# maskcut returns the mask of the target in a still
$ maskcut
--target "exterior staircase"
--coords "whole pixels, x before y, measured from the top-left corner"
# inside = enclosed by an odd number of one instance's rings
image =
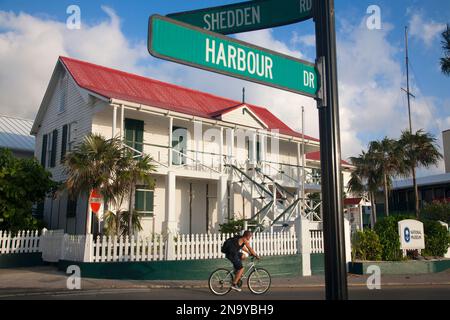
[[[240,186],[243,195],[251,201],[253,209],[251,218],[246,220],[248,227],[253,228],[254,232],[271,231],[286,231],[293,227],[296,218],[301,214],[311,216],[317,219],[318,215],[313,216],[310,214],[312,211],[307,204],[308,200],[303,201],[297,193],[289,190],[276,181],[274,177],[264,173],[260,166],[247,163],[240,165],[236,163],[229,163],[225,165],[230,175],[232,183]],[[313,209],[317,210],[318,206]]]

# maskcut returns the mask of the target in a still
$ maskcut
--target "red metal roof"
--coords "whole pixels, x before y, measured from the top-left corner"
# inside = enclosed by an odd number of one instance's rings
[[[70,73],[78,85],[83,88],[107,98],[111,98],[123,100],[135,103],[143,104],[196,116],[215,119],[214,118],[221,115],[220,111],[227,112],[232,108],[242,104],[241,102],[221,97],[168,83],[113,69],[66,57],[60,57],[60,60]],[[280,133],[301,138],[301,134],[293,130],[265,108],[249,104],[246,104],[271,130],[278,129]],[[305,135],[305,138],[314,141],[319,141],[318,139]]]
[[[348,198],[344,199],[344,205],[359,205],[362,200],[362,198]]]
[[[306,158],[307,160],[316,161],[320,161],[320,151],[315,151],[317,152],[311,152],[306,154]],[[342,165],[351,166],[351,164],[344,160],[341,160]]]

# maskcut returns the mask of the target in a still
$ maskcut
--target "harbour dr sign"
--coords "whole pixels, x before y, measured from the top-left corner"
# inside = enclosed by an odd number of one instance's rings
[[[400,248],[403,250],[416,250],[416,249],[420,250],[425,248],[424,234],[423,223],[417,220],[413,220],[407,219],[409,220],[403,220],[398,222],[398,228],[400,239]]]
[[[319,81],[314,64],[276,52],[199,28],[165,17],[152,15],[149,22],[149,29],[148,50],[153,56],[175,62],[265,85],[312,97],[316,97],[319,85]]]

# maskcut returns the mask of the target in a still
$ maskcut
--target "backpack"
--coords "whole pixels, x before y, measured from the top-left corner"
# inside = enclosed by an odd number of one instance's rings
[[[233,236],[235,237],[228,238],[223,244],[221,248],[221,252],[225,254],[229,254],[233,247],[233,241],[235,241],[237,240],[237,236]]]

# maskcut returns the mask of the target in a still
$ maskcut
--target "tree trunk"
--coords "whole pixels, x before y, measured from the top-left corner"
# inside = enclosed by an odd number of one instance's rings
[[[389,216],[389,193],[387,180],[387,176],[385,175],[384,175],[384,187],[385,205],[385,215],[388,216]]]
[[[377,221],[377,215],[376,204],[375,193],[373,192],[371,192],[371,199],[372,209],[371,216],[372,220],[371,223],[371,227],[373,230]]]
[[[134,202],[134,187],[132,186],[131,185],[129,194],[130,194],[129,204],[128,231],[129,236],[131,237],[133,233],[133,226],[132,222],[133,220]]]
[[[117,237],[121,236],[120,231],[120,209],[121,208],[117,209],[116,214],[116,233]]]
[[[415,210],[416,218],[419,219],[420,217],[420,211],[419,200],[419,196],[418,187],[416,179],[416,172],[415,165],[412,170],[413,181],[415,197]]]

